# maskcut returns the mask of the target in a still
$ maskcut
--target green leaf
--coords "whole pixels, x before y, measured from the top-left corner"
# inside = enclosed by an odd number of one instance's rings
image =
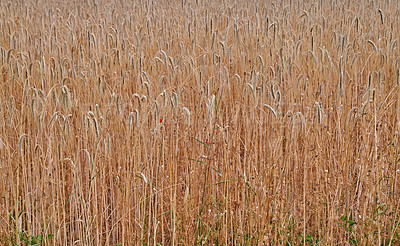
[[[210,146],[202,141],[197,139],[198,138],[194,138],[196,141],[204,145],[208,148],[210,148]]]
[[[214,183],[210,185],[205,186],[207,187],[210,187],[211,186],[220,184],[228,182],[230,182],[230,180],[224,180],[226,181],[222,181]],[[231,180],[234,181],[236,180]]]
[[[205,162],[200,160],[189,158],[187,159],[198,162],[204,164],[208,164]]]

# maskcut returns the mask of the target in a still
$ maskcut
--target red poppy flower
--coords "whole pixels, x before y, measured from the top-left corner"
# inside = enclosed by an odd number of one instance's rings
[[[160,118],[160,123],[164,122],[163,121],[163,118]]]

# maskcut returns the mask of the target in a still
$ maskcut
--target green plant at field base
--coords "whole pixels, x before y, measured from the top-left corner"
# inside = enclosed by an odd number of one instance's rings
[[[319,245],[319,239],[314,237],[315,236],[309,235],[307,235],[305,239],[304,238],[303,234],[298,235],[299,238],[301,238],[300,243],[299,245],[304,246],[304,241],[306,242],[306,245],[313,245],[315,246]],[[290,245],[292,244],[288,244],[286,245]]]
[[[47,235],[39,234],[35,236],[31,235],[26,235],[25,233],[16,231],[15,232],[19,237],[20,240],[24,242],[28,245],[36,245],[44,243],[47,240],[45,239],[50,239],[54,237],[54,235],[50,234]],[[17,245],[17,243],[10,239],[10,240],[13,245]]]
[[[339,227],[341,227],[345,229],[345,230],[349,235],[349,243],[352,245],[358,245],[359,240],[355,238],[354,233],[354,227],[356,224],[357,223],[347,218],[348,217],[343,215],[341,218],[341,222],[338,223]]]

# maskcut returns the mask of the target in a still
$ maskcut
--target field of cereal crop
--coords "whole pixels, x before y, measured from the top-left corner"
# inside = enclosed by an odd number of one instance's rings
[[[388,0],[317,0],[313,1],[197,0],[168,1],[164,0],[73,0],[69,1],[47,0],[0,1],[0,245],[320,245],[398,245],[400,241],[399,219],[400,215],[400,161],[399,2]]]

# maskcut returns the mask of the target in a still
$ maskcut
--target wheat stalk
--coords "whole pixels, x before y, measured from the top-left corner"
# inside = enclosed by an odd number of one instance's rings
[[[190,117],[191,115],[189,109],[185,107],[182,108],[185,113],[186,123],[189,127],[191,123],[191,119]]]

